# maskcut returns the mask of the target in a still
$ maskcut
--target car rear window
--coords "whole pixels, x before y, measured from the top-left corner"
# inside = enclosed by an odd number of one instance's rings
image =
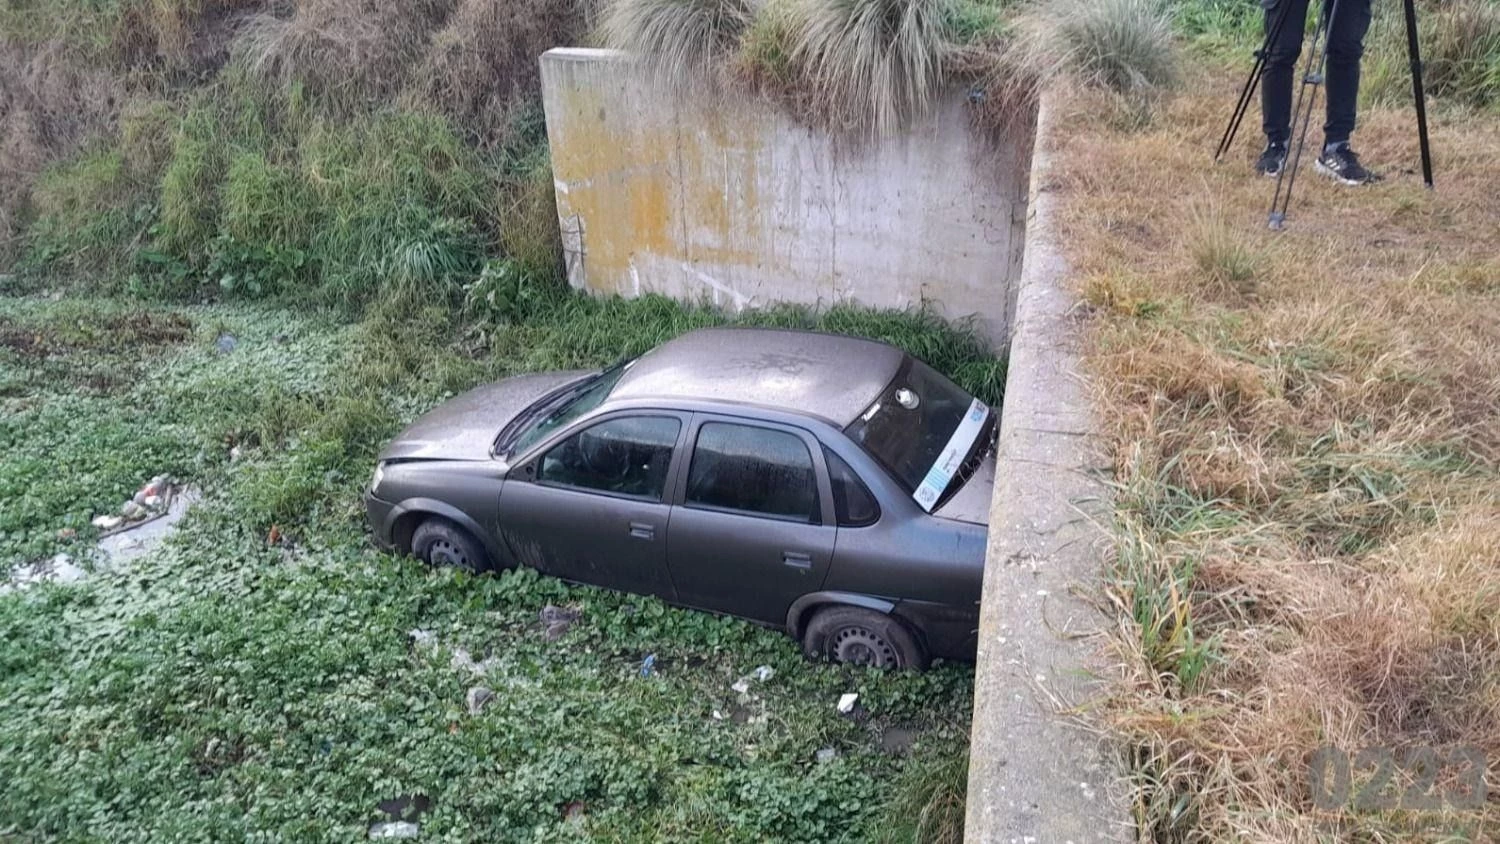
[[[922,362],[909,358],[896,378],[870,407],[845,430],[850,438],[862,446],[909,492],[916,492],[975,401],[968,393]]]

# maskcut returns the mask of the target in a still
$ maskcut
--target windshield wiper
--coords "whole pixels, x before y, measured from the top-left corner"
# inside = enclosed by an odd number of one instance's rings
[[[496,438],[493,451],[497,455],[506,453],[523,432],[529,429],[534,421],[543,414],[555,408],[582,390],[596,382],[601,375],[596,375],[582,381],[561,387],[544,395],[526,408],[502,429]]]

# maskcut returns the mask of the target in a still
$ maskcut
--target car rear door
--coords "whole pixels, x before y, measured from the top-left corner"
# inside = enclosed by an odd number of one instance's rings
[[[794,599],[819,589],[830,568],[836,539],[832,502],[820,445],[810,433],[794,427],[729,416],[698,414],[693,418],[685,469],[679,473],[669,533],[668,564],[681,603],[782,625]]]
[[[570,580],[676,600],[666,568],[667,532],[672,509],[666,498],[682,461],[679,447],[691,414],[660,411],[632,411],[594,419],[548,444],[539,455],[527,458],[508,475],[499,500],[499,530],[518,560],[551,575]]]

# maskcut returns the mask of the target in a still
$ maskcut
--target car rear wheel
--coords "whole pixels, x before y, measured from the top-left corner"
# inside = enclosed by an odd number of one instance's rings
[[[482,545],[466,531],[445,519],[429,518],[418,527],[412,536],[412,551],[415,556],[431,565],[459,568],[474,572],[488,571],[493,566]]]
[[[879,668],[884,670],[923,669],[927,666],[926,654],[911,633],[895,617],[856,607],[832,606],[817,611],[806,627],[803,637],[803,647],[808,656],[842,663]]]

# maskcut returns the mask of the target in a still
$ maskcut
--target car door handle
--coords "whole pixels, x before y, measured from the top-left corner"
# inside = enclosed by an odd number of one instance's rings
[[[807,570],[812,568],[812,559],[810,555],[805,553],[789,552],[783,552],[783,563],[788,566],[796,569]]]
[[[654,540],[655,529],[653,525],[644,523],[632,522],[629,525],[629,535],[633,538],[648,540]]]

